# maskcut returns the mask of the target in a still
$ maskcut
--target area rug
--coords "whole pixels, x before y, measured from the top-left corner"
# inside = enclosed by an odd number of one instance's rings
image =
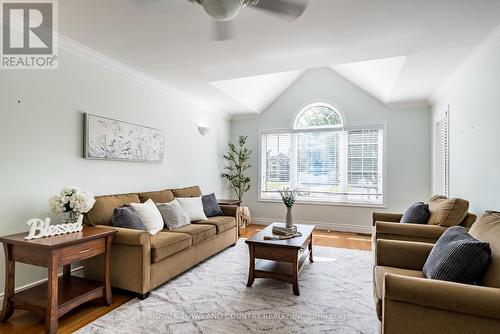
[[[154,290],[146,300],[134,299],[79,330],[77,333],[127,334],[132,333],[322,333],[377,333],[379,325],[373,305],[371,269],[373,264],[371,252],[345,249],[314,246],[315,263],[305,263],[299,278],[300,296],[293,295],[291,285],[268,279],[257,279],[251,288],[246,287],[248,268],[248,248],[241,238],[235,247],[229,248]]]

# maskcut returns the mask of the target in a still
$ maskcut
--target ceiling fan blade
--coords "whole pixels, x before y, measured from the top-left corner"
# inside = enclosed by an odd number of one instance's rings
[[[272,12],[276,14],[283,15],[294,18],[300,17],[305,10],[307,6],[306,4],[302,4],[294,3],[290,1],[280,0],[259,0],[253,3],[250,3],[251,6],[256,8]]]
[[[225,21],[213,20],[212,29],[212,40],[219,41],[223,41],[231,39],[234,37],[233,27],[232,22],[231,20]]]

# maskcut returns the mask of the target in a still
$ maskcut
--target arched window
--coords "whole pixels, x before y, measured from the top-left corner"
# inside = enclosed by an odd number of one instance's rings
[[[294,189],[298,191],[297,202],[312,203],[321,202],[368,206],[385,206],[384,169],[384,137],[385,127],[381,124],[371,124],[358,125],[346,124],[340,113],[331,106],[323,103],[315,103],[304,108],[295,117],[292,129],[263,130],[261,134],[260,157],[260,200],[280,201],[280,189]]]
[[[314,104],[306,107],[297,115],[294,126],[295,129],[316,128],[321,128],[342,127],[343,123],[342,117],[340,115],[332,106],[325,104]]]

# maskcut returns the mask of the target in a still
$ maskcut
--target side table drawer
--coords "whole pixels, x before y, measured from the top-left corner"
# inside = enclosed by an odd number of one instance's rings
[[[68,246],[61,249],[59,264],[63,265],[77,261],[83,260],[103,253],[105,252],[105,238],[98,239],[92,240],[80,244]]]

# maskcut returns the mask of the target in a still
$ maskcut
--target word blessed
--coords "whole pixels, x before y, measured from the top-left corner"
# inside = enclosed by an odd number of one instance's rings
[[[54,225],[50,225],[50,218],[46,218],[45,221],[38,219],[31,219],[26,222],[30,227],[28,236],[25,237],[26,240],[36,239],[39,238],[53,236],[70,233],[78,232],[82,231],[83,227],[81,219],[75,223],[70,223]]]

